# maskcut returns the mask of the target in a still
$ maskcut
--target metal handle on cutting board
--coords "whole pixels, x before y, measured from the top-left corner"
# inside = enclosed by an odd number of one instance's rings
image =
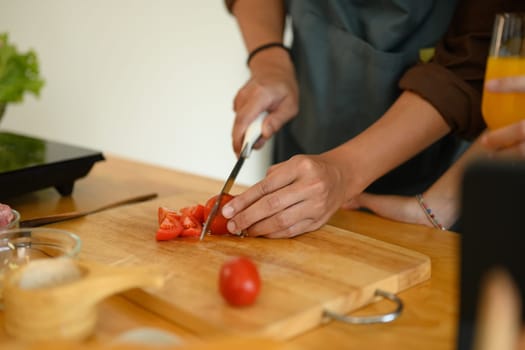
[[[324,311],[323,316],[328,318],[347,323],[354,324],[365,324],[384,323],[388,323],[396,319],[401,315],[403,308],[403,303],[401,299],[392,293],[377,289],[375,292],[374,296],[380,296],[393,302],[397,305],[396,309],[394,311],[380,315],[364,316],[356,316],[342,315],[338,313],[326,310]]]
[[[248,158],[250,155],[254,145],[258,141],[262,134],[262,125],[265,118],[268,112],[263,112],[258,115],[258,117],[250,124],[245,133],[243,142],[242,147],[241,156],[244,158]]]

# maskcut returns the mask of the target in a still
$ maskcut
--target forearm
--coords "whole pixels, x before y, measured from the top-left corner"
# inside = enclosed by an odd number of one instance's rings
[[[445,135],[450,131],[449,127],[436,109],[424,99],[411,92],[404,92],[385,114],[375,123],[359,135],[342,145],[323,154],[328,158],[343,168],[344,173],[348,174],[347,183],[347,195],[351,198],[362,191],[369,185],[383,175],[414,156]]]
[[[459,214],[460,206],[461,183],[464,171],[468,164],[475,159],[488,154],[478,138],[461,157],[424,193],[424,197],[427,204],[435,214],[440,223],[446,227],[452,226],[457,220]]]
[[[285,15],[284,2],[281,0],[237,0],[234,4],[232,11],[236,18],[242,34],[244,42],[248,52],[252,51],[259,46],[271,42],[281,42],[283,39],[285,20]]]
[[[241,31],[247,52],[251,52],[258,47],[264,44],[283,41],[286,14],[283,0],[236,0],[233,6],[232,12],[236,18]],[[268,69],[280,71],[284,70],[288,72],[293,72],[293,65],[287,52],[281,48],[277,47],[272,47],[256,54],[250,61],[249,67],[253,75],[258,75],[266,76],[269,74]]]
[[[450,228],[457,220],[459,212],[461,180],[466,167],[472,160],[487,153],[482,146],[481,142],[478,139],[423,195],[424,204],[430,209],[435,219],[438,223],[446,228]],[[425,209],[418,203],[418,199],[414,197],[378,195],[363,193],[351,202],[347,203],[344,207],[348,209],[353,209],[359,207],[363,207],[367,208],[381,216],[391,219],[404,222],[420,224],[432,227],[434,223],[430,221],[425,213]]]

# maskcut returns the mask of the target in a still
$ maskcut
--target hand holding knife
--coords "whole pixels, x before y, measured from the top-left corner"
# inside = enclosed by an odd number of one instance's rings
[[[254,146],[260,138],[262,134],[262,124],[268,112],[262,112],[249,126],[245,133],[240,155],[217,198],[215,203],[206,220],[201,232],[200,239],[201,241],[206,234],[212,221],[216,217],[223,195],[229,192],[245,160],[249,157]]]

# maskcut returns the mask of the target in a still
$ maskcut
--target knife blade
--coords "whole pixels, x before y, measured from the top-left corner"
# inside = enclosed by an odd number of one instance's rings
[[[206,220],[201,232],[200,239],[201,241],[203,239],[209,229],[211,223],[216,216],[223,196],[230,191],[240,170],[243,165],[245,160],[249,157],[254,146],[260,138],[262,134],[262,124],[268,112],[262,112],[249,126],[245,133],[240,155],[224,184]]]

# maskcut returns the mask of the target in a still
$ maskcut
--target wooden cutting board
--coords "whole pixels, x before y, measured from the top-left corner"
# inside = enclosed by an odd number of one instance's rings
[[[430,258],[413,251],[328,225],[317,231],[291,239],[274,240],[258,238],[221,237],[207,236],[205,240],[182,238],[166,242],[156,242],[155,237],[157,226],[157,207],[164,206],[174,209],[205,202],[209,195],[193,192],[107,211],[72,221],[54,225],[77,233],[83,242],[80,258],[113,265],[156,265],[166,273],[166,285],[160,290],[134,290],[127,292],[126,296],[147,308],[203,336],[238,334],[264,336],[287,339],[327,321],[322,317],[325,309],[345,314],[374,301],[374,293],[377,288],[396,293],[430,278]],[[218,274],[220,266],[230,258],[239,255],[249,256],[258,266],[262,281],[262,288],[257,303],[246,308],[229,307],[218,293]]]

